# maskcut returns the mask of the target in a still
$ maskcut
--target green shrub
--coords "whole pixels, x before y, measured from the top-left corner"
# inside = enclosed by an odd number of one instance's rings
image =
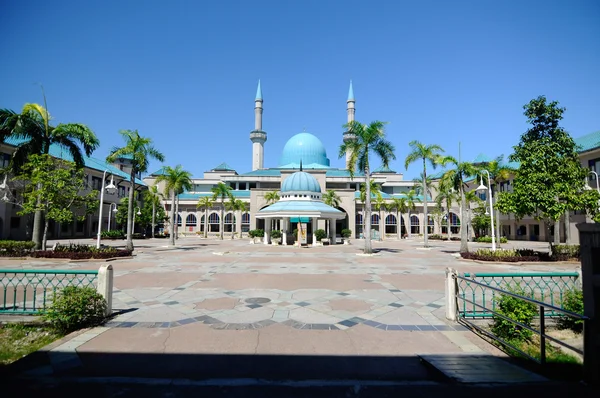
[[[297,240],[298,236],[298,230],[296,227],[293,231],[293,235],[296,240]]]
[[[54,296],[53,301],[44,316],[44,318],[53,328],[62,333],[69,333],[78,329],[100,325],[104,322],[106,316],[107,304],[104,298],[91,287],[79,287],[69,286],[57,292]]]
[[[19,257],[28,255],[35,247],[35,243],[31,241],[22,241],[4,240],[0,240],[0,257]]]
[[[583,291],[579,289],[567,291],[564,295],[562,303],[562,308],[568,311],[583,315],[584,308]],[[577,333],[583,332],[584,320],[574,318],[566,315],[561,315],[558,320],[557,324],[560,329],[570,329]]]
[[[498,249],[494,251],[490,249],[478,249],[475,253],[479,255],[485,256],[498,257],[512,257],[521,255],[515,250],[505,249]]]
[[[499,298],[496,298],[496,312],[509,318],[525,325],[530,326],[532,321],[538,312],[535,304],[526,301],[509,295],[502,294]],[[492,332],[502,339],[513,341],[524,341],[530,338],[533,333],[529,330],[524,328],[494,314],[493,319]],[[509,286],[507,290],[515,294],[523,296],[527,296],[521,287],[511,287]]]
[[[274,239],[278,239],[282,237],[282,232],[279,230],[273,230],[271,233],[271,238]]]
[[[349,229],[342,229],[341,234],[342,237],[345,238],[350,238],[352,234],[352,231]]]
[[[580,258],[580,245],[551,245],[551,255],[556,258],[561,260],[578,259]]]
[[[124,239],[125,235],[123,231],[119,230],[115,230],[107,231],[106,230],[101,232],[101,238],[106,239]]]
[[[264,230],[262,229],[256,229],[254,230],[250,230],[249,232],[249,236],[252,238],[260,238],[264,236]]]
[[[492,243],[492,238],[489,236],[481,236],[476,238],[475,237],[475,242],[484,243]],[[502,243],[508,243],[508,241],[506,237],[500,237],[499,242]],[[498,241],[498,238],[496,238],[496,241]]]
[[[316,240],[319,241],[325,238],[327,235],[325,231],[326,230],[320,229],[316,229],[314,233]]]

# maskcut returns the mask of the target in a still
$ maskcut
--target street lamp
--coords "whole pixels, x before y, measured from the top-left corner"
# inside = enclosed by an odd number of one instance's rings
[[[108,186],[105,187],[106,174],[109,170],[105,170],[103,173],[101,190],[100,197],[99,219],[98,224],[97,241],[96,248],[98,249],[100,248],[101,234],[102,220],[103,202],[105,188],[109,193],[114,193],[116,190],[116,186],[114,185],[112,172],[111,175],[111,180]]]
[[[109,215],[108,226],[107,230],[110,231],[111,223],[111,216],[112,212],[116,213],[117,211],[117,204],[115,203],[111,203],[110,206],[109,211]],[[113,208],[114,205],[114,210]]]
[[[139,215],[141,215],[140,207],[136,207],[134,210],[133,218],[132,223],[132,233],[134,233],[135,229],[135,218],[136,214]],[[135,212],[135,209],[137,209],[137,212]]]
[[[483,183],[483,179],[481,175],[481,182],[480,186],[475,190],[480,191],[484,191],[487,189],[488,191],[490,207],[491,229],[492,245],[492,251],[495,251],[496,249],[495,233],[493,213],[493,208],[492,193],[490,179],[490,174],[486,169],[481,171],[487,173],[488,179],[488,184],[487,188]]]
[[[598,173],[594,171],[589,171],[588,175],[591,174],[592,174],[595,176],[596,180],[596,189],[599,194],[600,194],[600,190],[599,177]],[[586,180],[586,184],[585,189],[590,190],[592,189],[587,182],[587,178]]]

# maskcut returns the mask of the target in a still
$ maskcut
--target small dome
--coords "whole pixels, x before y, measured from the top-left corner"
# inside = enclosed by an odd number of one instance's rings
[[[289,192],[310,192],[321,193],[321,188],[319,182],[311,174],[304,172],[296,172],[291,175],[283,182],[281,190],[282,193]]]
[[[304,132],[295,135],[289,139],[285,145],[280,159],[279,166],[282,167],[291,164],[298,164],[301,162],[306,165],[311,164],[316,164],[328,167],[330,166],[330,161],[327,157],[327,154],[325,148],[320,140],[315,136],[309,133]]]

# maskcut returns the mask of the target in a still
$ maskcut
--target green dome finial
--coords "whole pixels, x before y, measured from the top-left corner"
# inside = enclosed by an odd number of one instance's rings
[[[256,95],[256,100],[260,100],[264,99],[262,97],[261,85],[260,80],[259,78],[258,85]]]

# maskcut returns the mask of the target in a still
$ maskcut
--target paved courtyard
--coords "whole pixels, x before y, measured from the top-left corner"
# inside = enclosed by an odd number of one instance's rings
[[[422,242],[411,240],[374,242],[375,256],[361,256],[362,241],[344,245],[305,248],[249,244],[249,239],[217,241],[191,237],[178,239],[177,248],[169,248],[165,240],[136,241],[136,256],[132,259],[114,261],[114,309],[118,314],[103,327],[94,328],[55,346],[49,364],[30,370],[31,375],[73,375],[155,377],[226,377],[295,377],[314,378],[322,371],[350,378],[432,380],[430,372],[419,363],[418,356],[428,354],[502,356],[499,352],[461,326],[444,319],[444,272],[446,267],[454,267],[460,272],[520,272],[524,266],[478,264],[457,259],[458,242],[431,242],[432,249],[422,250]],[[0,260],[0,267],[23,268],[96,269],[104,262],[64,262]],[[572,271],[577,265],[527,266],[528,271]]]

